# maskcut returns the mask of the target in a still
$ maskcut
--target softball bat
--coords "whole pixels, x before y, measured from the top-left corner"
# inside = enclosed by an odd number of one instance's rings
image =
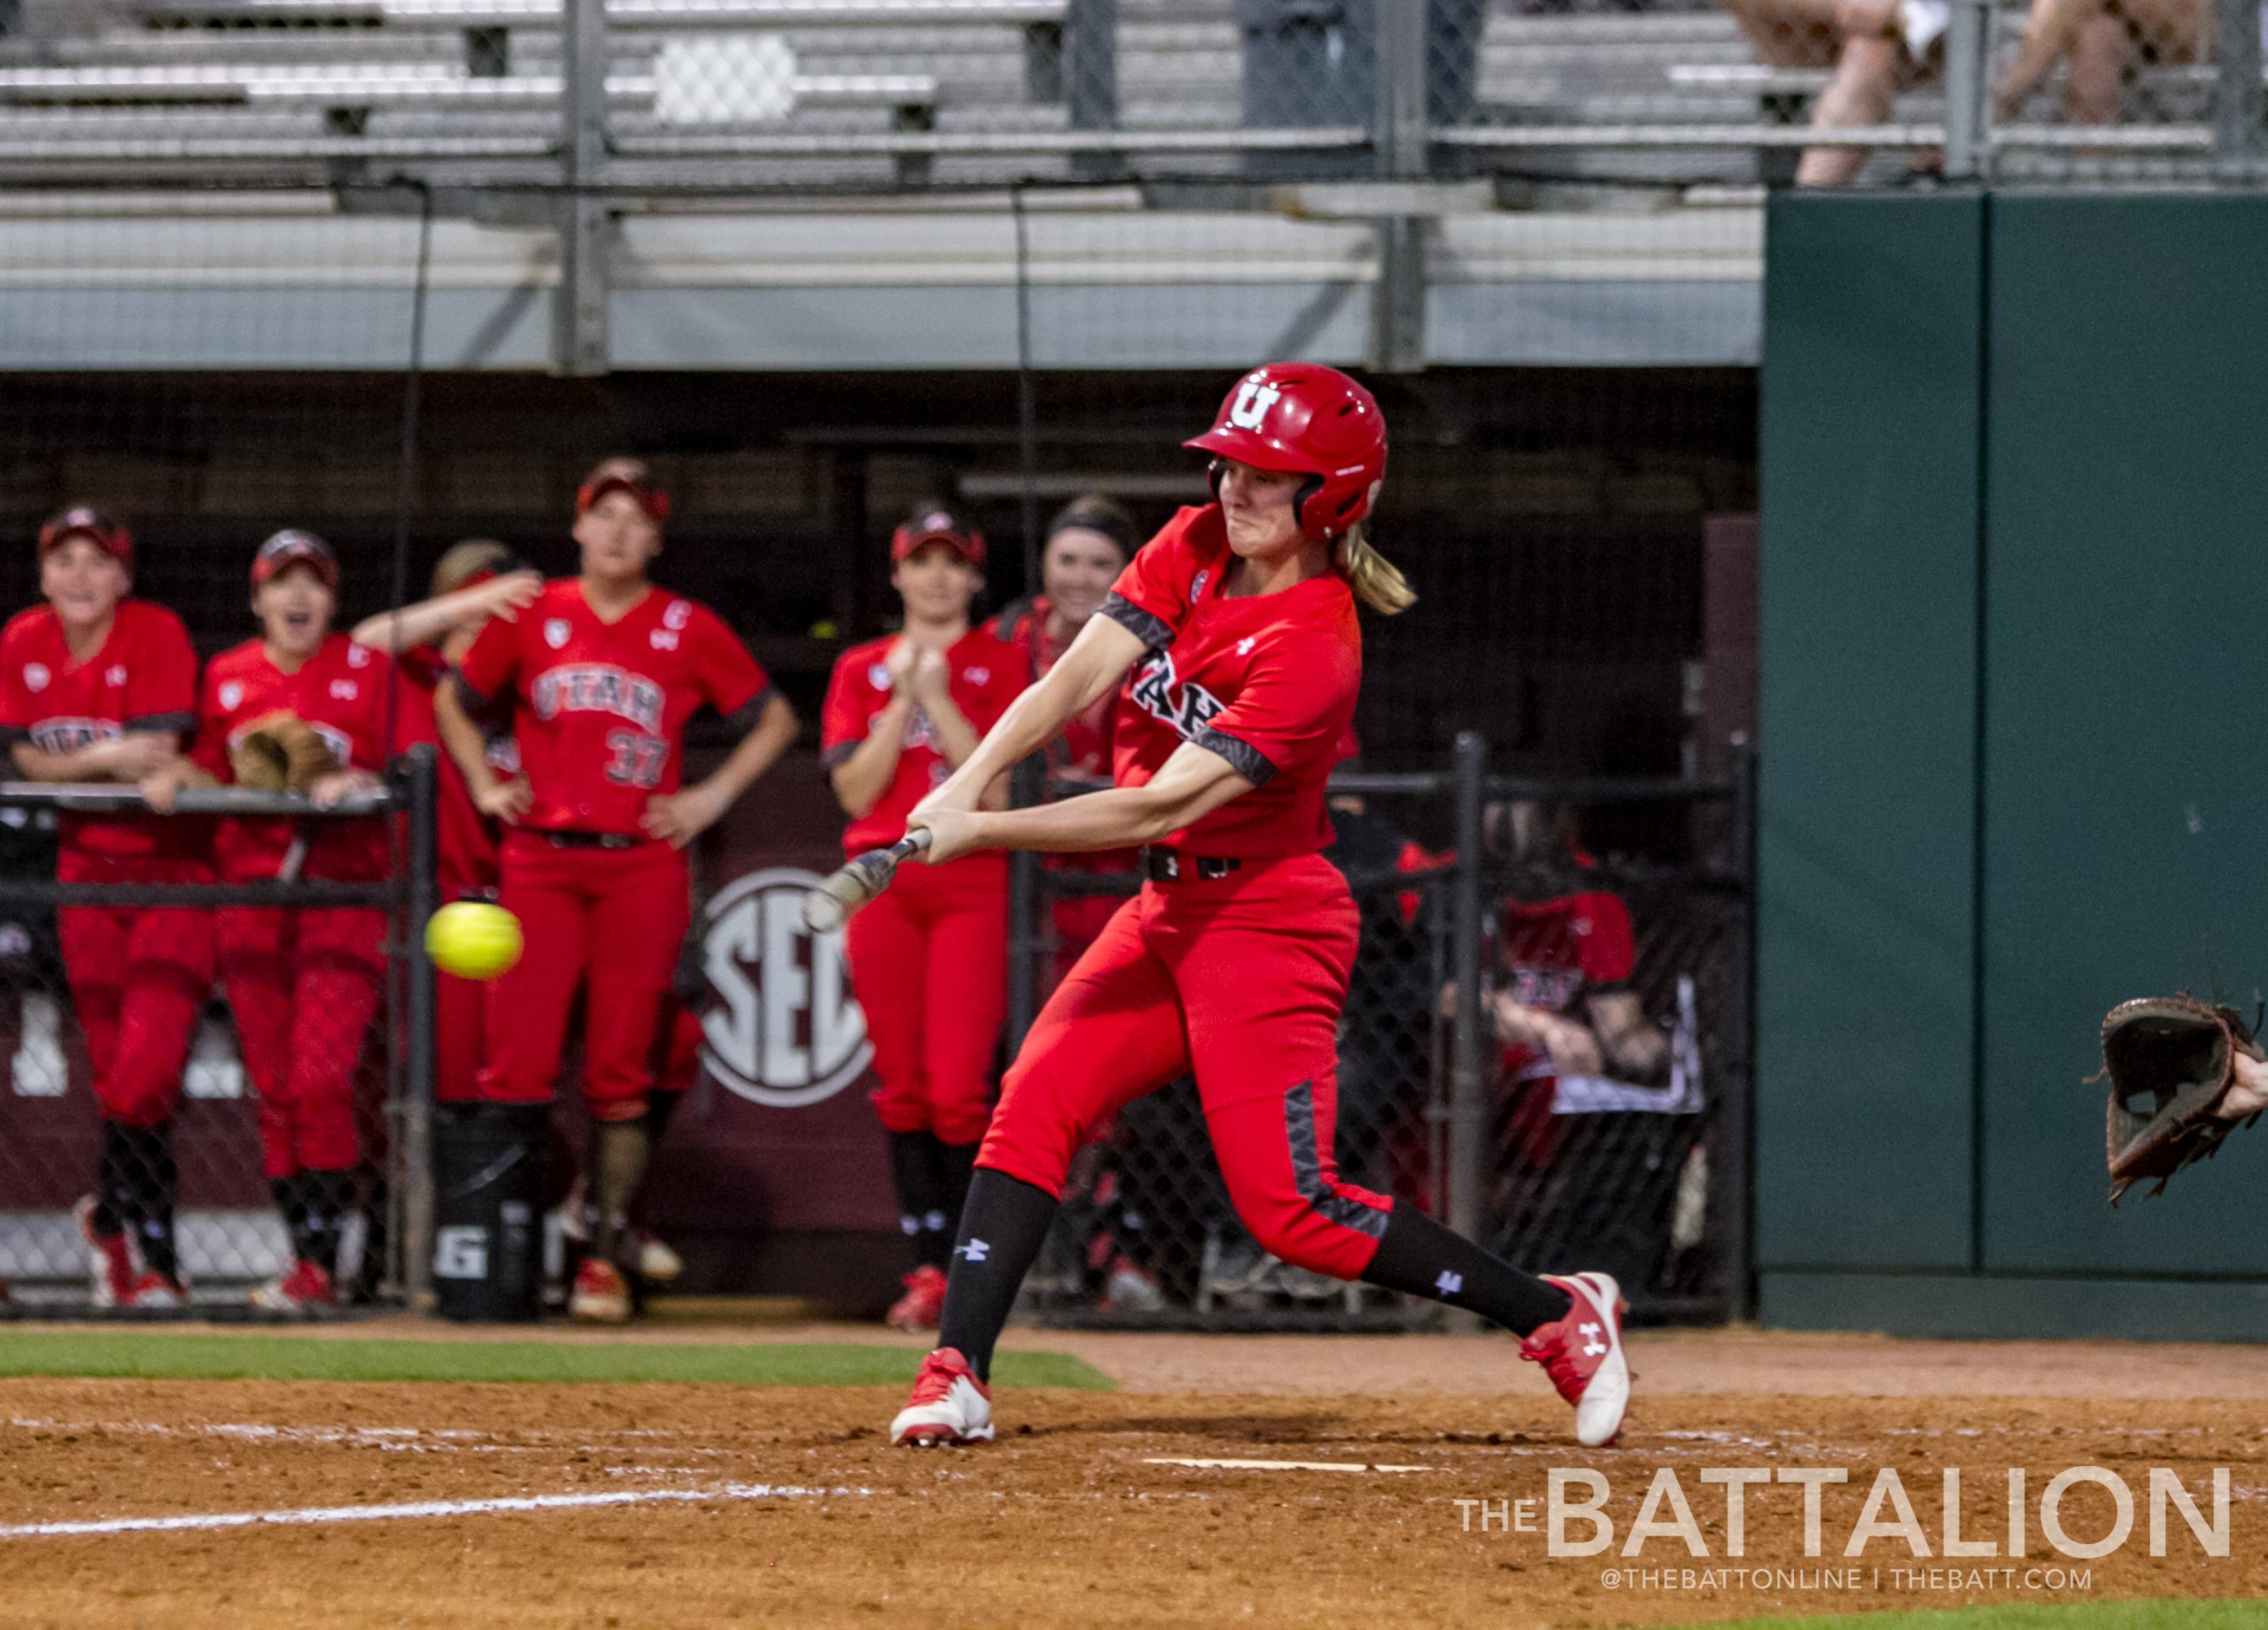
[[[891,846],[862,852],[834,873],[806,895],[802,913],[806,928],[814,933],[831,933],[842,928],[850,913],[874,900],[890,883],[900,863],[929,848],[931,834],[928,828],[916,828]]]

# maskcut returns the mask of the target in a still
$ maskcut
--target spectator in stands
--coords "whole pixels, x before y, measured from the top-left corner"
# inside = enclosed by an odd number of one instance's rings
[[[1790,68],[1830,67],[1834,76],[1813,105],[1814,128],[1835,129],[1884,124],[1890,118],[1894,97],[1940,71],[1949,12],[1946,0],[1725,0],[1726,6],[1755,46],[1760,59],[1772,66]],[[1837,186],[1855,181],[1871,150],[1852,146],[1818,146],[1804,151],[1795,177],[1800,186]],[[1934,154],[1920,158],[1916,168],[1934,167]]]
[[[2199,62],[2210,54],[2212,16],[2194,0],[2033,0],[2017,55],[1995,93],[1996,120],[2015,120],[2057,59],[2069,58],[2062,98],[2065,121],[2079,126],[2117,123],[2124,113],[2125,87],[2130,72],[2140,63]]]
[[[1507,1089],[1504,1142],[1518,1163],[1537,1168],[1549,1165],[1557,1145],[1552,1113],[1562,1077],[1651,1085],[1667,1076],[1671,1062],[1670,1037],[1649,1017],[1630,982],[1635,966],[1635,937],[1627,906],[1588,877],[1597,865],[1582,847],[1575,810],[1561,803],[1524,800],[1490,809],[1491,846],[1511,856],[1514,880],[1499,927],[1500,982],[1486,997],[1485,1013],[1503,1051],[1501,1078]]]

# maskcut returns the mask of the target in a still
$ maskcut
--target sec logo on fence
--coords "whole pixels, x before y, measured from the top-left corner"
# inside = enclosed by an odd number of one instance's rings
[[[524,945],[518,919],[499,905],[465,900],[443,906],[430,918],[425,935],[428,953],[434,965],[443,972],[469,980],[484,981],[496,977],[517,963]]]
[[[793,867],[766,867],[736,880],[711,898],[702,916],[703,969],[716,999],[703,1020],[702,1059],[712,1078],[741,1098],[773,1108],[796,1108],[821,1103],[857,1080],[872,1059],[864,1014],[850,991],[841,933],[813,934],[803,924],[803,899],[822,880],[816,873]]]

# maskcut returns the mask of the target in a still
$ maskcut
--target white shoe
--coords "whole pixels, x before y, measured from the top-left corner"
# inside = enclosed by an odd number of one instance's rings
[[[637,1270],[641,1278],[656,1285],[671,1284],[683,1274],[684,1263],[680,1254],[663,1239],[641,1229],[633,1232],[632,1240],[634,1248]]]
[[[1630,1378],[1620,1338],[1620,1318],[1624,1307],[1617,1282],[1609,1275],[1594,1271],[1568,1276],[1542,1276],[1570,1296],[1570,1311],[1560,1320],[1535,1330],[1521,1343],[1521,1356],[1542,1364],[1560,1395],[1575,1407],[1578,1441],[1587,1448],[1611,1445],[1620,1431],[1630,1397]]]
[[[911,1447],[960,1446],[991,1440],[996,1436],[989,1403],[989,1390],[956,1348],[938,1348],[926,1355],[906,1405],[894,1418],[889,1428],[891,1443]]]

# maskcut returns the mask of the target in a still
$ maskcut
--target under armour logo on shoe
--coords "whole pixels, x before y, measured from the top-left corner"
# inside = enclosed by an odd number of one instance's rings
[[[1434,1287],[1439,1294],[1443,1297],[1452,1296],[1461,1291],[1463,1281],[1462,1276],[1451,1270],[1442,1270],[1434,1283]]]
[[[1608,1350],[1607,1346],[1598,1339],[1603,1327],[1597,1323],[1584,1323],[1578,1325],[1579,1332],[1587,1339],[1582,1350],[1586,1356],[1596,1357],[1604,1354]]]
[[[990,1248],[989,1243],[979,1238],[974,1238],[955,1247],[955,1254],[962,1257],[971,1263],[982,1262],[988,1258]]]

